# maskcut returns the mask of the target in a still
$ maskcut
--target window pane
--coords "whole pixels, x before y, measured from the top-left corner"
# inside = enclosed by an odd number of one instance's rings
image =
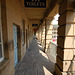
[[[2,56],[2,45],[0,43],[0,59]]]
[[[1,42],[1,31],[0,33],[0,44]]]

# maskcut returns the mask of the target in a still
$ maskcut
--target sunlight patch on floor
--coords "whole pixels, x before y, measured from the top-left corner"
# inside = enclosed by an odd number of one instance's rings
[[[47,55],[43,52],[40,50],[39,49],[39,53],[41,53],[43,57],[46,57],[44,58],[48,59]]]
[[[43,65],[43,68],[45,75],[53,75],[49,72],[51,71],[48,71]]]
[[[41,44],[40,46],[39,44],[38,46],[42,48]]]

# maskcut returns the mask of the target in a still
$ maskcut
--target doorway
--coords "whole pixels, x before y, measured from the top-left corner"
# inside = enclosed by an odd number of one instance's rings
[[[28,47],[28,30],[26,28],[26,50]]]
[[[18,46],[17,33],[17,27],[14,23],[13,28],[13,32],[14,44],[14,60],[15,68],[18,63]]]

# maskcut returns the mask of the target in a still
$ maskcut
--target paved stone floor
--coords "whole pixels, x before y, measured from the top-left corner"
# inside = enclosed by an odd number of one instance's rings
[[[15,75],[54,75],[51,73],[55,70],[53,68],[54,64],[53,66],[53,62],[50,61],[47,56],[43,51],[43,49],[39,43],[36,39],[33,39],[31,43],[30,44],[29,48],[27,50],[23,59],[18,65],[15,72]]]

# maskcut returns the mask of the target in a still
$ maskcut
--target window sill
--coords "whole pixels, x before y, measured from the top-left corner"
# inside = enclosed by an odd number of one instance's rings
[[[1,62],[0,63],[0,71],[10,62],[8,61],[10,60],[6,59]]]

